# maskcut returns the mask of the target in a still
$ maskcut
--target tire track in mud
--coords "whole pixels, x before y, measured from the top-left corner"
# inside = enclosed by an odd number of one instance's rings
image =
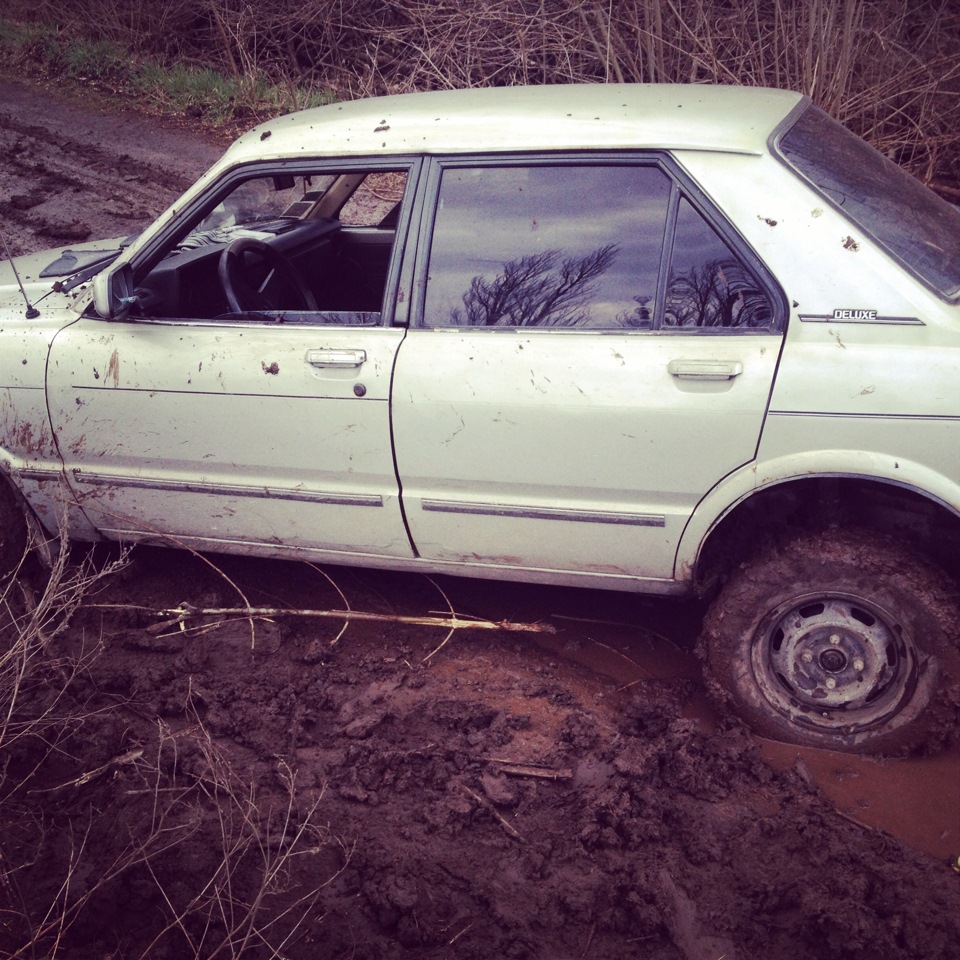
[[[147,225],[202,173],[222,152],[222,145],[208,133],[168,128],[167,124],[137,116],[105,114],[74,106],[0,78],[0,180],[0,219],[11,254],[18,255],[66,244],[133,234]]]

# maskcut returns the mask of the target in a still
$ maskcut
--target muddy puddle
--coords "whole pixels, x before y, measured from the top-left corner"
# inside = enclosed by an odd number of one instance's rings
[[[700,604],[586,591],[504,585],[491,588],[447,579],[444,588],[492,619],[512,605],[531,618],[551,623],[558,630],[555,636],[539,636],[533,641],[559,658],[615,680],[620,692],[643,680],[687,679],[697,685],[684,714],[696,718],[704,730],[716,729],[717,716],[699,684],[699,665],[693,652],[703,611]],[[755,737],[764,758],[780,770],[793,770],[823,792],[841,812],[856,822],[889,833],[915,849],[943,861],[960,854],[960,743],[934,756],[916,756],[904,759],[874,758],[783,744]],[[477,597],[486,593],[485,603]]]

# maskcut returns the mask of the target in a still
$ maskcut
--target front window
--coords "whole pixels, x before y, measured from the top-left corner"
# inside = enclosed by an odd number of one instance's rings
[[[902,169],[818,108],[810,106],[779,141],[778,148],[784,159],[854,223],[941,296],[949,300],[960,296],[960,210],[943,200]]]
[[[134,315],[150,318],[372,325],[383,324],[397,247],[396,235],[407,182],[407,169],[367,169],[351,166],[340,170],[327,166],[295,170],[267,171],[228,181],[172,240],[138,278]]]

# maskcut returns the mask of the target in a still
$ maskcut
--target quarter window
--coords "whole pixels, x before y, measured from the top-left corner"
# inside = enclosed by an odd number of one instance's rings
[[[686,198],[682,198],[679,203],[676,229],[666,289],[663,328],[723,328],[770,329],[773,321],[773,312],[769,298],[753,276]]]

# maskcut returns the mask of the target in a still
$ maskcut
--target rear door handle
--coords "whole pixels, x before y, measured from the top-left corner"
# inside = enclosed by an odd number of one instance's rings
[[[309,349],[306,355],[306,363],[318,367],[348,368],[361,366],[367,359],[366,351],[362,349]]]
[[[740,361],[699,360],[694,359],[679,359],[668,362],[668,372],[679,379],[718,381],[723,381],[731,379],[743,373],[743,367]]]

